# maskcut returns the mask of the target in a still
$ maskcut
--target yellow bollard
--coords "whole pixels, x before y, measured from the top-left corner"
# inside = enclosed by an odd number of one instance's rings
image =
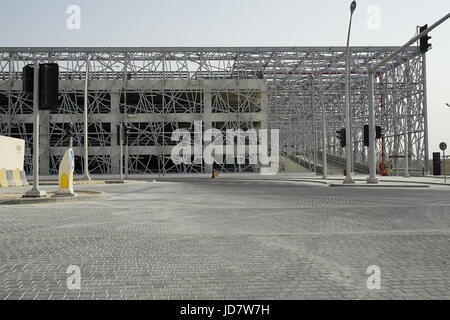
[[[74,156],[73,151],[70,147],[64,154],[60,164],[59,171],[59,189],[56,194],[59,196],[75,196],[73,188],[73,182],[74,160]]]

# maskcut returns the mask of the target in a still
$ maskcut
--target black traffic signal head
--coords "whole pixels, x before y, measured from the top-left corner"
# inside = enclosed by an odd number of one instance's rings
[[[376,137],[374,138],[378,139],[382,138],[384,135],[384,131],[382,127],[380,126],[376,126]]]
[[[365,146],[369,146],[369,125],[365,124],[367,125],[364,125],[363,136],[364,147]]]
[[[59,68],[57,63],[45,63],[43,64],[39,64],[39,110],[56,110],[59,105],[58,96],[59,84],[58,76],[59,78]],[[22,91],[29,94],[34,94],[34,65],[30,64],[24,67],[22,71]]]
[[[363,134],[364,146],[369,146],[370,139],[369,132],[369,125],[365,124],[364,127]],[[375,128],[376,130],[375,135],[375,139],[379,139],[384,136],[383,128],[380,126],[376,126]]]
[[[30,64],[27,65],[22,68],[22,91],[28,94],[33,94],[34,74],[34,65]]]
[[[40,64],[39,69],[39,101],[40,99],[39,108],[41,110],[56,110],[59,104],[58,99],[59,84],[58,86],[59,69],[58,64],[54,63],[46,63],[44,64]]]
[[[117,124],[117,145],[120,145],[121,129],[122,131],[122,143],[125,145],[127,145],[128,139],[128,131],[130,128],[131,127],[127,124],[126,126],[124,123],[119,123],[121,124]]]
[[[345,128],[341,128],[341,129],[336,131],[337,135],[336,138],[340,141],[340,145],[342,148],[346,147],[346,132]]]
[[[429,42],[429,41],[431,38],[428,34],[420,38],[420,51],[423,53],[425,53],[430,49],[431,45]],[[420,33],[421,33],[427,29],[428,27],[427,23],[426,25],[420,27]]]
[[[121,124],[119,124],[121,123],[117,124],[117,145],[120,145],[121,135]]]

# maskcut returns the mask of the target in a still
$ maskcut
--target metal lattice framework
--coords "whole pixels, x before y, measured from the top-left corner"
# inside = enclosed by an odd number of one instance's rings
[[[315,163],[323,149],[321,138],[323,131],[320,118],[323,107],[326,117],[327,152],[338,157],[343,154],[336,137],[336,130],[344,126],[345,47],[256,47],[252,48],[237,47],[233,48],[0,48],[0,134],[26,139],[26,172],[31,173],[32,137],[32,101],[21,90],[21,71],[23,66],[36,60],[56,62],[60,65],[60,109],[50,114],[43,112],[41,128],[41,174],[54,174],[68,141],[63,134],[63,123],[75,122],[74,150],[76,155],[76,171],[81,172],[83,164],[83,102],[87,63],[89,67],[88,111],[89,115],[89,168],[92,173],[115,174],[119,169],[119,150],[116,144],[117,122],[127,122],[131,129],[125,155],[128,173],[204,172],[206,167],[202,164],[174,165],[170,158],[170,150],[176,142],[170,141],[172,131],[179,128],[194,130],[194,121],[203,121],[203,128],[234,129],[271,128],[280,129],[280,148],[282,155],[298,161],[305,159]],[[410,168],[422,168],[426,159],[425,130],[423,57],[417,47],[411,47],[379,71],[375,85],[376,105],[376,123],[385,129],[385,138],[377,142],[377,160],[393,158],[396,163],[399,156],[404,156],[405,144],[409,144]],[[367,163],[367,155],[362,138],[362,129],[368,118],[367,77],[368,67],[387,57],[397,47],[352,47],[351,52],[351,71],[350,82],[352,115],[353,157],[355,162]],[[235,172],[259,170],[254,165],[216,165],[219,171]]]

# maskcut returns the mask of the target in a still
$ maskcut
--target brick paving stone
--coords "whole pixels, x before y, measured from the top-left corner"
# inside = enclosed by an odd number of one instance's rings
[[[107,192],[112,196],[111,200],[85,203],[0,206],[0,299],[296,299],[450,299],[450,200],[447,190],[437,187],[422,189],[357,189],[335,188],[306,184],[240,181],[229,184],[219,179],[213,184],[205,180],[178,181],[132,185],[96,185],[83,188]],[[377,264],[381,270],[381,290],[369,290],[366,285],[367,277],[366,268]],[[81,289],[68,290],[66,269],[71,265],[78,265],[81,271]]]

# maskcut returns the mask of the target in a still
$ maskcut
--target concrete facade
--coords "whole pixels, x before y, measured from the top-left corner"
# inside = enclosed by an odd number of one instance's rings
[[[217,128],[224,132],[228,129],[256,129],[267,128],[267,89],[265,80],[204,80],[200,81],[178,80],[165,81],[151,80],[129,80],[124,88],[123,81],[107,80],[91,80],[88,87],[89,145],[90,171],[99,174],[119,174],[120,147],[117,143],[117,125],[121,123],[128,124],[130,137],[127,145],[123,147],[129,174],[137,174],[176,172],[207,172],[212,169],[205,165],[185,167],[170,164],[170,157],[174,144],[169,141],[174,130],[183,128],[193,131],[194,121],[201,121],[204,129]],[[82,119],[84,80],[60,80],[60,107],[57,112],[41,111],[40,142],[40,174],[45,176],[57,173],[58,164],[68,145],[68,139],[64,137],[64,124],[74,122],[76,130],[73,142],[76,159],[76,172],[81,173],[83,164],[83,135],[84,129]],[[22,123],[32,126],[33,122],[32,114],[15,114],[16,119]],[[15,81],[12,86],[13,91],[21,92],[22,81]],[[246,166],[245,170],[253,171],[257,169]],[[228,167],[228,171],[243,170]],[[30,147],[26,154],[31,156]]]

